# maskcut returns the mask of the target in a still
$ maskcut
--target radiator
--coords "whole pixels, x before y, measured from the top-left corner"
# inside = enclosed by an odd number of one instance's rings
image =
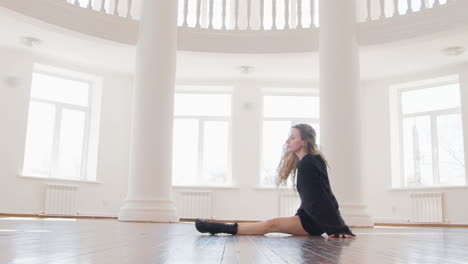
[[[279,200],[278,204],[279,208],[278,212],[280,217],[293,216],[294,216],[296,212],[300,205],[300,198],[297,192],[295,191],[280,191],[279,194]]]
[[[200,191],[181,191],[176,193],[176,204],[178,212],[180,218],[187,218],[191,219],[200,218],[213,218],[212,210],[212,206],[213,196],[212,192]]]
[[[416,193],[411,193],[410,196],[412,207],[411,205],[412,211],[410,221],[416,223],[443,223],[443,193],[439,192],[418,192]]]
[[[77,207],[76,205],[77,201],[76,197],[77,197],[78,186],[67,185],[51,184],[47,184],[46,187],[45,212],[46,215],[57,215],[72,216],[77,215]]]

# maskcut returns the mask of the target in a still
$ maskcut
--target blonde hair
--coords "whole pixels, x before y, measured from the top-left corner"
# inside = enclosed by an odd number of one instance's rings
[[[286,184],[289,177],[292,177],[293,186],[295,187],[296,168],[299,162],[299,159],[295,153],[287,151],[287,140],[283,146],[283,152],[282,157],[278,166],[278,177],[276,181],[277,185]],[[298,124],[293,126],[292,125],[292,129],[298,129],[300,133],[301,139],[305,141],[305,145],[304,147],[307,154],[318,155],[322,158],[326,165],[329,166],[327,161],[322,153],[318,149],[316,142],[316,132],[310,125],[306,124]]]

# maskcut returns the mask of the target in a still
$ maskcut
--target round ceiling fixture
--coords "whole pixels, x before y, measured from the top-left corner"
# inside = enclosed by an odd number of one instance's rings
[[[20,38],[21,43],[27,47],[31,48],[35,46],[39,45],[43,42],[39,39],[34,37],[27,36]]]
[[[452,46],[442,49],[442,53],[447,56],[458,56],[465,52],[466,49],[464,47],[460,46]]]
[[[255,67],[247,65],[242,65],[240,66],[239,67],[240,73],[245,74],[249,74],[253,72],[255,68]]]

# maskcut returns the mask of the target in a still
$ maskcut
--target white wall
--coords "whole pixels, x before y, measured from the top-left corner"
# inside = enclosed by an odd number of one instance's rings
[[[365,198],[370,214],[376,222],[407,222],[411,215],[411,203],[409,197],[410,193],[416,191],[439,191],[444,193],[444,217],[450,224],[468,224],[468,212],[465,207],[468,199],[468,187],[452,188],[441,188],[417,190],[392,189],[391,161],[390,122],[390,112],[389,86],[395,84],[434,78],[438,76],[460,74],[460,78],[462,93],[462,111],[464,122],[465,158],[466,159],[466,148],[468,137],[467,121],[468,113],[466,105],[468,105],[468,98],[466,94],[468,90],[468,67],[462,66],[440,69],[436,71],[409,76],[402,76],[394,79],[366,82],[362,86],[362,100],[363,106],[362,113],[363,127],[362,131],[363,141],[363,169]]]
[[[96,215],[115,215],[121,205],[126,193],[129,145],[130,101],[133,81],[131,75],[115,74],[97,69],[88,69],[76,66],[69,62],[54,60],[33,55],[29,50],[23,50],[0,47],[0,149],[0,213],[38,214],[44,210],[45,190],[45,184],[56,181],[27,178],[18,176],[23,160],[30,88],[33,66],[36,62],[90,74],[95,74],[103,78],[102,105],[97,172],[98,183],[62,182],[79,186],[78,207],[79,214]]]

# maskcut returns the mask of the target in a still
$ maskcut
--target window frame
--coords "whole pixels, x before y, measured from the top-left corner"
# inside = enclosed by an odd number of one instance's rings
[[[28,107],[33,102],[46,104],[54,106],[55,110],[54,122],[53,139],[51,149],[51,155],[50,174],[37,174],[31,173],[33,178],[41,178],[78,181],[96,181],[88,179],[87,171],[89,146],[91,119],[94,82],[92,80],[66,74],[59,73],[52,70],[36,69],[31,74],[40,74],[62,79],[84,83],[88,84],[88,106],[82,106],[45,99],[35,98],[29,92],[29,98]],[[67,109],[84,112],[84,119],[82,157],[79,178],[69,178],[57,174],[59,152],[60,144],[61,122],[62,112]],[[22,168],[23,174],[25,170],[24,158]],[[26,145],[24,149],[24,155],[26,152]],[[26,122],[29,123],[29,115]],[[32,81],[31,83],[31,90],[32,88]]]
[[[263,131],[264,133],[264,121],[287,121],[291,122],[291,126],[301,123],[316,124],[320,124],[320,112],[319,114],[319,118],[290,117],[265,117],[264,112],[264,98],[267,96],[302,96],[317,97],[319,100],[319,106],[320,104],[320,98],[318,89],[302,88],[295,89],[279,88],[272,88],[270,89],[264,89],[261,96],[261,104],[260,108],[262,121],[261,119],[262,124],[260,130],[261,139],[260,142],[260,164],[259,169],[258,184],[259,188],[269,188],[276,187],[273,185],[268,185],[263,182],[264,160],[263,156],[264,156],[263,148],[264,144]],[[285,134],[285,140],[287,137]],[[305,90],[307,91],[300,91]]]
[[[232,124],[233,102],[233,94],[231,89],[208,89],[204,90],[180,89],[176,89],[174,94],[190,94],[194,95],[197,94],[208,95],[219,94],[230,95],[231,107],[229,116],[217,116],[195,115],[177,115],[174,113],[173,117],[174,121],[177,119],[181,120],[185,119],[198,120],[198,153],[197,166],[198,164],[197,174],[195,178],[195,184],[179,184],[173,183],[172,187],[197,187],[201,186],[218,187],[226,187],[231,186],[233,181],[232,176]],[[203,165],[204,145],[204,132],[205,122],[209,122],[211,121],[222,121],[227,122],[228,131],[227,140],[228,138],[227,147],[228,145],[227,154],[227,181],[223,184],[209,184],[203,180],[203,175],[204,169]],[[171,178],[174,179],[174,173]]]
[[[463,122],[462,111],[462,92],[460,83],[458,79],[451,79],[451,80],[432,82],[398,89],[397,97],[398,103],[399,140],[400,170],[400,188],[417,188],[452,187],[461,187],[468,186],[466,180],[464,185],[441,185],[440,183],[439,162],[438,139],[437,118],[444,115],[457,114],[460,116],[461,122]],[[430,119],[431,135],[431,145],[432,171],[433,183],[430,185],[418,185],[414,186],[406,184],[405,170],[404,139],[403,124],[405,118],[421,117],[426,116]],[[460,97],[459,107],[446,108],[438,110],[427,111],[407,114],[403,114],[402,94],[406,92],[441,87],[448,85],[458,85],[458,89]],[[465,140],[462,136],[463,145]],[[463,129],[463,123],[462,125],[462,131]],[[466,171],[465,173],[465,178],[466,178]]]

